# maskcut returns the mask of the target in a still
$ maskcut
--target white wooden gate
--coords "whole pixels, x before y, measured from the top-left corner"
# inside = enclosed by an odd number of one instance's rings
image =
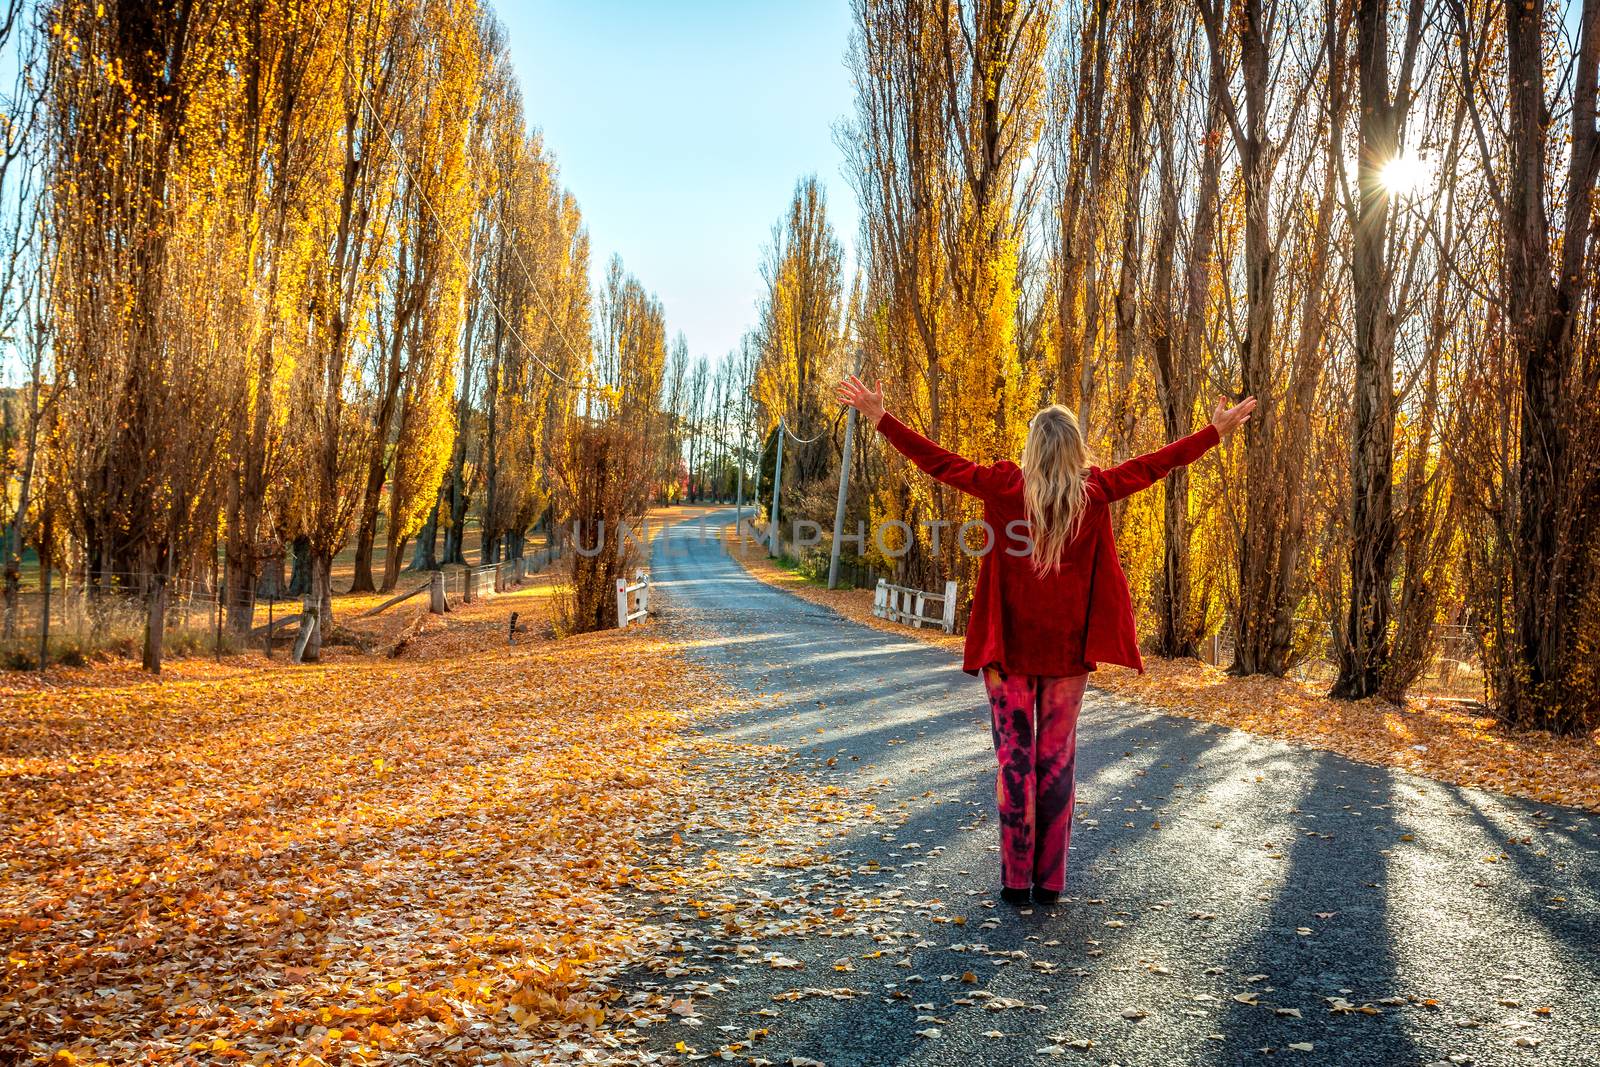
[[[945,582],[943,593],[934,593],[892,584],[880,578],[875,589],[873,614],[878,617],[920,628],[925,624],[941,626],[946,633],[954,633],[957,598],[957,582],[953,580]],[[926,614],[928,602],[940,602],[942,609],[941,615],[933,616]]]
[[[631,622],[644,619],[648,613],[649,573],[641,568],[636,573],[635,581],[631,584],[624,578],[617,578],[617,615],[619,628],[624,628]],[[633,596],[637,606],[630,611],[630,596]]]

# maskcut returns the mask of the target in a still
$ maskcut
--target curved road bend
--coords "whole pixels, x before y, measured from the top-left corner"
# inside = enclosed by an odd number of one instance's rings
[[[905,821],[863,824],[837,845],[845,884],[825,887],[773,870],[759,890],[831,909],[834,900],[876,896],[904,902],[887,933],[793,938],[762,945],[803,962],[803,970],[780,970],[715,951],[721,924],[707,920],[694,952],[713,966],[699,981],[733,978],[722,993],[697,1001],[703,1026],[657,1025],[649,1044],[667,1053],[681,1040],[707,1051],[763,1025],[770,1033],[751,1053],[781,1065],[796,1057],[837,1065],[1064,1063],[1143,1065],[1286,1063],[1358,1065],[1600,1063],[1600,816],[1452,786],[1287,743],[1163,714],[1091,689],[1079,723],[1079,791],[1067,891],[1061,905],[1024,914],[997,901],[997,832],[991,812],[994,769],[982,686],[942,650],[861,625],[751,578],[721,548],[729,512],[679,525],[657,538],[651,564],[662,613],[693,620],[724,641],[692,652],[740,688],[784,697],[780,703],[708,726],[728,737],[778,742],[799,753],[819,781],[853,786],[888,779],[873,801]],[[864,995],[773,1003],[785,989],[847,984]],[[678,989],[675,980],[643,975],[642,982]],[[846,956],[856,969],[836,974],[834,962]]]

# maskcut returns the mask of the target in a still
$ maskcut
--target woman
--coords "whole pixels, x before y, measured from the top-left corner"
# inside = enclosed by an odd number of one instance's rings
[[[1253,397],[1231,407],[1220,398],[1208,426],[1159,450],[1107,469],[1094,467],[1075,416],[1060,404],[1043,409],[1032,419],[1020,466],[1009,461],[983,466],[944,449],[904,425],[884,410],[881,381],[873,392],[853,376],[838,386],[838,399],[872,422],[895,448],[929,476],[983,501],[988,538],[971,604],[963,666],[968,673],[982,673],[991,705],[993,738],[999,765],[997,796],[1001,833],[1003,900],[1013,903],[1056,903],[1064,887],[1073,808],[1076,723],[1089,672],[1105,661],[1142,671],[1129,590],[1114,545],[1109,504],[1151,486],[1176,467],[1190,464],[1249,419],[1256,403]]]

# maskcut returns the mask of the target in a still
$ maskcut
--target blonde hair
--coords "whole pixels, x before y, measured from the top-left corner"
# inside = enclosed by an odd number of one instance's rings
[[[1034,571],[1041,575],[1058,565],[1066,547],[1076,537],[1086,506],[1086,480],[1091,456],[1075,415],[1063,405],[1055,404],[1040,410],[1031,421],[1021,463],[1024,476],[1024,502],[1032,533]]]

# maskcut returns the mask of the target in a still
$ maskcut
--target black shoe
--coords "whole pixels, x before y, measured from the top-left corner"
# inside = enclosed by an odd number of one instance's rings
[[[1029,890],[1006,887],[1002,887],[1000,896],[1004,902],[1012,904],[1026,904],[1030,901]]]
[[[1049,906],[1057,904],[1061,897],[1061,892],[1045,889],[1041,887],[1035,887],[1032,891],[1032,901],[1037,904]]]

